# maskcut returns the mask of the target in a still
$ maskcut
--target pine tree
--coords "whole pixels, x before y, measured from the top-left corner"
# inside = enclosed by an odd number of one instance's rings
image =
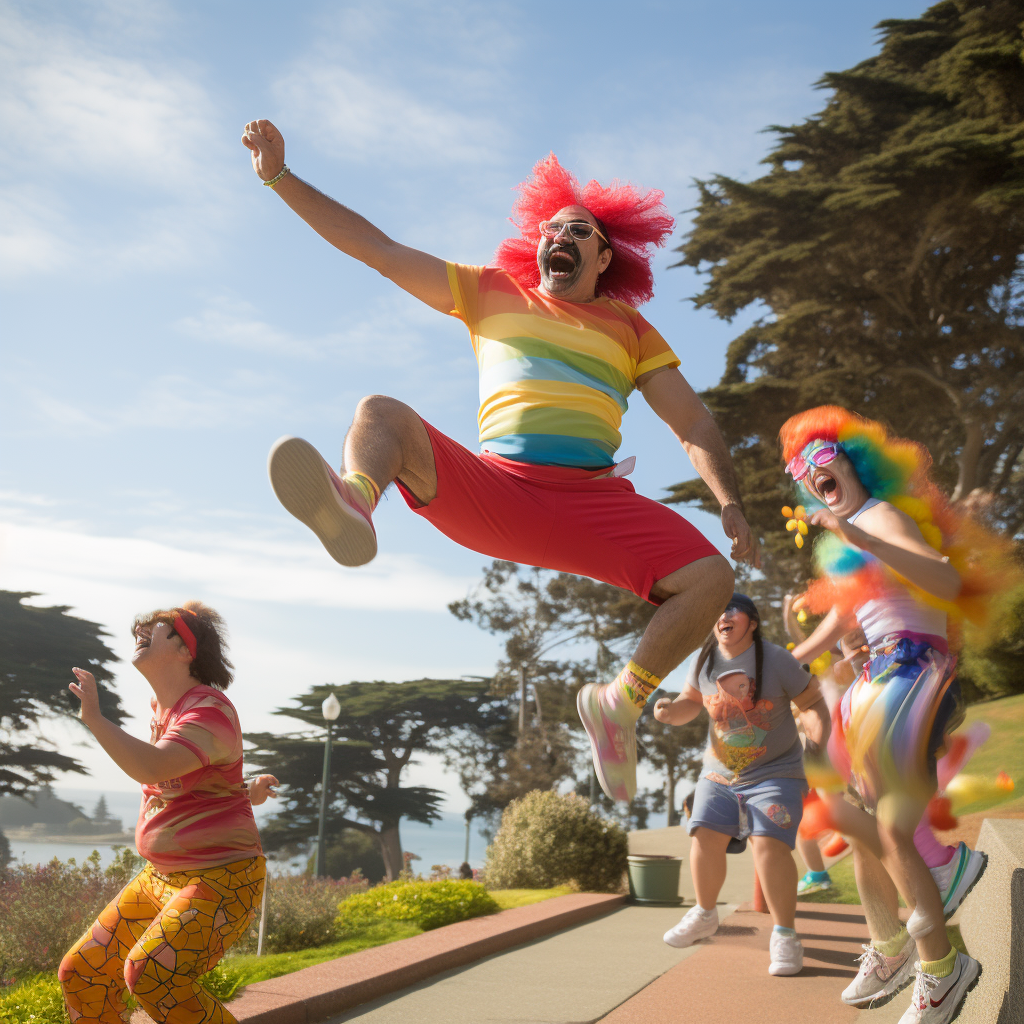
[[[766,539],[766,582],[749,584],[777,604],[785,590],[807,576],[808,564],[784,534],[780,507],[792,503],[791,484],[783,474],[775,437],[787,415],[832,401],[884,422],[898,433],[924,442],[933,454],[936,478],[955,499],[976,502],[984,491],[987,516],[1012,537],[1024,532],[1024,227],[1024,68],[1021,26],[1024,17],[1019,0],[943,0],[915,19],[881,22],[881,52],[848,70],[825,75],[818,86],[829,93],[824,108],[798,125],[771,127],[776,136],[766,174],[748,183],[721,175],[699,182],[699,202],[692,230],[680,248],[681,264],[697,268],[708,280],[694,302],[728,319],[749,306],[764,310],[757,322],[730,344],[723,380],[704,395],[731,446],[751,522]],[[714,505],[700,480],[673,486],[670,501]]]

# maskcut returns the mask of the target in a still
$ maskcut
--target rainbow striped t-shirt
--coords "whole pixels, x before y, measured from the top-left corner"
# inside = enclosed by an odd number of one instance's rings
[[[590,303],[569,302],[523,286],[502,269],[448,263],[448,276],[455,305],[453,312],[469,329],[480,373],[479,439],[481,449],[519,462],[590,468],[611,466],[621,441],[619,428],[637,377],[655,368],[679,366],[679,360],[662,337],[632,306],[600,296]]]

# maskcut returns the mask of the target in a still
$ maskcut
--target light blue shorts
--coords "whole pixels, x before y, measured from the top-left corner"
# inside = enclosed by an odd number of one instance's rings
[[[694,793],[693,810],[688,823],[688,834],[692,835],[700,826],[741,840],[747,836],[768,836],[784,843],[792,850],[795,846],[798,826],[802,818],[802,797],[808,791],[805,779],[786,778],[768,779],[752,783],[728,786],[703,776],[698,781]]]

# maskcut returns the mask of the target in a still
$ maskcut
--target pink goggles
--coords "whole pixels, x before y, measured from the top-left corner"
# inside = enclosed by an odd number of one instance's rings
[[[798,482],[804,479],[809,473],[812,466],[824,466],[830,464],[841,453],[846,453],[843,445],[838,442],[823,442],[818,447],[810,446],[811,450],[809,454],[805,456],[801,454],[793,457],[786,467],[786,471]]]

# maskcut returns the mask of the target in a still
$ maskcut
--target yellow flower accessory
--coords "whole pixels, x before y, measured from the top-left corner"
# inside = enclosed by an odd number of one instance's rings
[[[794,532],[794,540],[797,547],[802,548],[804,544],[804,538],[808,533],[808,527],[806,521],[806,510],[801,504],[793,508],[785,505],[781,510],[783,515],[788,520],[786,526],[787,531]]]
[[[816,676],[820,676],[827,672],[831,663],[832,655],[830,650],[826,650],[817,658],[810,662],[809,667],[811,674]]]

